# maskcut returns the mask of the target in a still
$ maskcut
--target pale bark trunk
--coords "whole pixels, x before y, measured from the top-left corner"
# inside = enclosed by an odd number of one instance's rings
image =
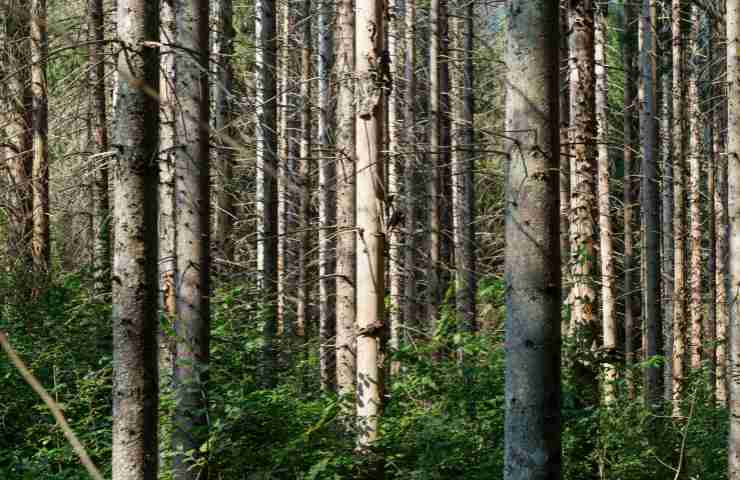
[[[355,388],[356,362],[355,354],[356,350],[355,328],[356,308],[355,288],[356,280],[355,251],[356,247],[355,198],[355,170],[354,77],[354,2],[350,0],[341,0],[337,6],[337,38],[336,66],[338,78],[336,141],[337,191],[336,302],[336,348],[337,388],[340,395],[348,400],[353,397]],[[354,410],[350,402],[345,402],[345,414]]]
[[[728,227],[729,223],[727,205],[727,169],[728,163],[725,151],[725,144],[726,134],[722,133],[726,111],[726,102],[721,109],[716,111],[714,117],[716,168],[716,187],[713,201],[715,206],[716,252],[716,334],[717,340],[716,363],[716,398],[719,406],[726,406],[728,397],[727,360],[728,305],[727,301],[728,249]],[[719,20],[720,42],[727,40],[724,21]],[[726,64],[722,61],[720,69],[720,77],[724,78]],[[725,95],[724,84],[719,90],[721,95]]]
[[[673,208],[674,203],[673,194],[673,176],[671,150],[672,141],[671,132],[671,87],[669,75],[664,73],[662,79],[662,98],[660,115],[662,168],[662,228],[661,233],[662,237],[661,262],[663,321],[663,337],[664,355],[666,359],[672,359],[673,339],[672,321],[673,317],[673,269],[674,265]],[[664,384],[664,400],[669,403],[672,398],[672,362],[666,361],[663,366],[664,370],[663,380]]]
[[[388,179],[388,207],[390,215],[386,218],[388,222],[390,303],[389,315],[390,325],[390,337],[389,346],[392,353],[400,349],[403,323],[403,291],[404,252],[402,225],[400,224],[401,200],[403,192],[404,172],[402,167],[403,157],[401,153],[402,129],[406,126],[402,121],[401,88],[397,80],[403,76],[404,64],[402,60],[403,32],[404,16],[400,8],[401,0],[391,0],[389,6],[391,16],[388,27],[388,51],[390,59],[393,86],[389,96],[388,121],[387,127],[389,140],[388,151],[389,164]],[[396,375],[401,367],[398,362],[392,362],[391,373]]]
[[[660,323],[660,307],[659,290],[660,286],[659,213],[657,182],[657,167],[658,159],[657,146],[656,97],[656,66],[655,62],[656,46],[655,36],[656,20],[655,4],[650,0],[643,0],[640,29],[640,65],[641,69],[639,93],[640,99],[640,141],[642,149],[642,167],[641,200],[644,230],[643,256],[645,263],[644,308],[645,359],[650,359],[660,354],[662,331]],[[646,405],[656,409],[662,396],[660,367],[651,362],[646,368],[644,393]]]
[[[703,356],[708,360],[709,388],[713,403],[716,397],[716,352],[717,348],[716,339],[716,267],[716,251],[715,206],[714,201],[716,186],[716,156],[719,150],[718,145],[718,133],[714,131],[714,124],[711,128],[710,144],[707,159],[707,206],[709,251],[707,262],[708,266],[707,277],[708,284],[707,317],[706,322],[703,326],[703,332],[705,341],[703,345]],[[711,54],[708,59],[711,61]]]
[[[728,188],[729,238],[729,262],[730,290],[728,294],[730,299],[729,346],[730,351],[729,378],[729,409],[728,466],[728,480],[740,480],[740,378],[737,374],[740,364],[740,303],[738,299],[740,292],[740,115],[740,64],[738,56],[740,33],[740,7],[737,0],[727,0],[726,6],[727,36],[728,127],[727,149],[728,167]]]
[[[595,57],[596,91],[595,95],[597,124],[598,194],[601,274],[602,314],[603,350],[612,356],[617,350],[617,328],[615,310],[614,283],[614,261],[610,201],[610,176],[607,128],[608,124],[607,111],[607,73],[606,69],[607,27],[607,4],[597,6],[595,33]],[[604,401],[610,404],[615,398],[616,367],[608,362],[605,366],[604,381]]]
[[[35,272],[42,277],[48,274],[50,258],[49,213],[49,175],[48,152],[48,104],[46,74],[48,47],[46,0],[32,0],[30,7],[32,13],[30,29],[31,37],[32,124],[33,146],[32,174],[33,196],[33,224],[32,253]]]
[[[590,0],[570,2],[572,19],[571,70],[571,117],[573,136],[573,150],[571,198],[571,268],[573,284],[570,294],[571,315],[576,347],[574,366],[581,391],[581,400],[587,404],[592,404],[597,401],[597,377],[596,366],[588,360],[597,335],[596,311],[597,305],[595,286],[595,237],[594,213],[598,202],[595,197],[596,179],[596,132],[594,41],[594,2]]]
[[[381,337],[384,323],[384,290],[385,236],[382,206],[385,201],[385,189],[382,157],[381,153],[386,79],[376,77],[372,68],[385,69],[390,67],[382,56],[384,35],[383,31],[384,15],[381,1],[368,0],[356,5],[355,49],[357,53],[355,69],[358,89],[355,127],[358,139],[355,150],[357,162],[356,189],[357,248],[356,252],[357,330],[357,416],[358,446],[363,449],[370,446],[379,438],[378,422],[382,404],[379,365]]]
[[[684,248],[686,212],[685,201],[685,154],[686,150],[685,139],[685,101],[684,70],[685,54],[683,42],[682,0],[672,0],[672,31],[673,45],[672,49],[673,65],[673,126],[672,130],[673,144],[674,212],[674,283],[673,352],[672,359],[673,381],[673,415],[680,415],[680,403],[683,396],[684,368],[684,359],[686,352],[686,289],[685,252]]]
[[[332,13],[333,0],[319,0],[319,57],[318,61],[319,101],[318,137],[319,141],[319,218],[318,249],[319,263],[319,349],[320,372],[322,388],[326,391],[334,390],[336,383],[336,373],[335,350],[333,345],[335,330],[335,262],[334,258],[335,246],[335,236],[332,231],[336,222],[336,200],[335,196],[336,182],[336,172],[332,144],[333,123],[332,118],[332,94],[333,36]]]
[[[173,479],[178,480],[206,480],[208,469],[199,462],[203,456],[201,447],[207,438],[206,385],[209,356],[209,240],[210,220],[209,133],[208,129],[209,107],[208,69],[209,59],[209,13],[207,0],[199,0],[192,2],[182,2],[176,12],[177,40],[175,92],[177,96],[177,149],[175,153],[175,203],[177,210],[176,263],[177,267],[176,290],[176,320],[175,327],[177,343],[175,367],[176,406],[172,440],[175,456],[173,460]]]
[[[101,293],[109,292],[111,287],[110,276],[111,269],[110,218],[108,166],[110,157],[107,153],[109,148],[106,105],[104,47],[104,13],[102,0],[90,0],[88,27],[90,37],[95,43],[89,46],[91,100],[93,113],[92,124],[94,143],[92,155],[102,155],[92,162],[93,174],[93,236],[93,261],[96,292]]]
[[[405,213],[405,267],[404,308],[403,317],[406,325],[417,325],[416,292],[416,273],[417,243],[416,226],[417,210],[415,206],[417,186],[416,116],[415,112],[416,92],[416,78],[415,74],[416,58],[415,46],[416,20],[416,0],[405,0],[406,4],[405,21],[405,58],[406,106],[404,114],[406,148],[404,165],[405,177],[405,197],[403,206]]]
[[[429,170],[427,182],[428,225],[429,229],[428,245],[429,259],[427,275],[427,311],[428,331],[433,336],[436,331],[440,305],[441,221],[440,216],[441,180],[440,176],[441,162],[440,139],[442,123],[440,107],[440,79],[439,52],[441,39],[440,24],[440,3],[445,0],[431,0],[430,13],[429,66]]]
[[[258,215],[257,267],[260,274],[260,287],[262,294],[261,319],[263,323],[262,373],[263,383],[267,386],[272,386],[275,382],[275,358],[274,343],[277,327],[277,303],[278,241],[277,145],[276,129],[277,124],[276,73],[276,13],[274,0],[258,0],[255,5],[255,36],[257,43],[255,67],[256,73],[256,130],[257,195],[256,200]]]
[[[624,27],[625,35],[623,49],[623,62],[625,71],[624,92],[623,158],[624,166],[623,194],[624,252],[623,266],[624,284],[624,305],[625,363],[626,371],[625,376],[629,397],[634,400],[636,393],[635,381],[631,368],[634,362],[636,349],[635,344],[636,335],[635,320],[634,269],[633,222],[634,199],[633,190],[633,170],[635,147],[634,113],[637,94],[635,83],[633,79],[637,76],[635,69],[636,61],[636,23],[637,17],[635,8],[629,1],[624,4]]]
[[[509,0],[506,60],[507,67],[506,129],[513,138],[507,145],[506,204],[506,357],[504,480],[543,480],[560,478],[561,453],[560,440],[560,274],[558,172],[559,159],[557,38],[558,34],[557,1]]]
[[[701,228],[700,197],[701,181],[701,129],[698,104],[697,72],[696,57],[698,50],[697,41],[699,19],[698,8],[694,5],[691,12],[691,26],[688,38],[688,49],[690,53],[691,63],[688,67],[688,78],[687,113],[689,120],[689,149],[688,156],[690,164],[689,193],[690,215],[690,299],[689,309],[691,322],[690,354],[691,368],[695,370],[701,368],[701,345],[703,314],[701,271],[702,264],[701,251],[701,241],[702,235]]]
[[[234,53],[233,47],[235,34],[233,24],[233,0],[219,0],[213,3],[216,11],[212,13],[217,22],[214,45],[215,73],[213,124],[217,149],[215,158],[218,177],[216,197],[216,208],[214,214],[214,245],[215,253],[227,261],[233,260],[234,247],[230,237],[235,219],[234,196],[233,188],[234,140],[237,136],[236,129],[232,126],[233,118],[233,78],[232,57]]]
[[[157,450],[157,309],[157,165],[151,160],[157,156],[157,101],[141,85],[156,89],[158,78],[157,49],[142,47],[144,41],[158,41],[158,3],[144,0],[118,0],[118,39],[122,48],[117,58],[118,82],[118,95],[116,107],[116,130],[114,146],[117,151],[113,172],[113,183],[116,211],[113,277],[113,345],[114,351],[112,472],[114,480],[151,480],[157,478]]]

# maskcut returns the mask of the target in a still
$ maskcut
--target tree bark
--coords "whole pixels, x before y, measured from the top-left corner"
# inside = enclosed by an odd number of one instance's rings
[[[671,87],[669,75],[664,73],[662,79],[662,97],[660,117],[662,168],[661,182],[662,186],[662,220],[661,239],[662,243],[661,256],[661,263],[663,323],[663,339],[664,355],[666,359],[672,359],[673,339],[673,296],[674,286],[673,282],[674,252],[675,247],[673,233],[673,167],[671,153],[672,138],[671,133]],[[672,361],[666,361],[663,366],[664,370],[663,380],[664,384],[664,400],[669,403],[672,398]]]
[[[210,231],[209,121],[209,19],[208,0],[199,0],[192,2],[182,2],[176,12],[178,50],[175,56],[176,67],[175,92],[177,96],[177,149],[175,155],[175,204],[177,208],[176,262],[178,275],[176,281],[176,321],[175,325],[177,344],[175,367],[176,408],[172,440],[175,456],[173,460],[173,479],[178,480],[207,480],[207,467],[200,461],[203,456],[201,447],[208,437],[206,389],[209,357],[209,277]]]
[[[508,5],[507,45],[505,57],[507,66],[506,128],[511,138],[507,145],[506,206],[506,356],[504,480],[548,480],[560,478],[561,453],[560,432],[560,274],[558,172],[559,159],[558,98],[558,20],[557,1],[509,0]]]
[[[440,207],[441,191],[441,147],[440,140],[442,124],[440,100],[440,76],[439,55],[441,39],[440,15],[441,3],[446,0],[431,0],[430,13],[429,68],[429,154],[430,172],[427,179],[427,192],[429,235],[428,240],[429,262],[427,276],[427,318],[430,334],[435,335],[441,299],[440,290],[441,232],[441,211]]]
[[[417,161],[416,114],[415,108],[416,96],[416,77],[415,73],[416,63],[415,41],[416,33],[416,0],[405,0],[406,4],[404,41],[405,45],[405,69],[406,99],[404,116],[406,148],[404,165],[405,177],[405,197],[404,201],[405,221],[405,269],[404,306],[403,318],[406,325],[417,325],[416,295],[417,291],[416,282],[417,234],[416,236],[417,210],[415,204],[417,193],[418,165]]]
[[[157,156],[158,112],[157,100],[146,89],[156,89],[158,78],[157,49],[143,45],[148,41],[158,42],[158,3],[144,0],[118,0],[118,37],[121,48],[117,58],[118,93],[115,111],[117,128],[114,143],[117,153],[113,170],[113,183],[116,211],[113,277],[113,341],[114,351],[112,472],[114,480],[151,480],[157,478],[157,410],[158,402],[157,379],[157,219],[157,165],[151,160]]]
[[[355,293],[356,277],[355,254],[356,245],[355,194],[355,138],[354,67],[355,62],[354,45],[354,0],[341,0],[337,5],[337,39],[336,66],[338,78],[336,144],[337,185],[336,308],[336,351],[337,385],[338,393],[345,399],[353,398],[355,391],[356,361],[356,339],[355,335],[356,301]],[[345,402],[343,413],[347,414],[354,410],[351,402]]]
[[[355,70],[358,90],[355,130],[357,134],[355,153],[357,161],[356,192],[357,244],[356,256],[357,328],[357,417],[358,445],[362,450],[369,447],[379,438],[378,422],[382,404],[379,365],[381,336],[384,322],[384,293],[385,235],[381,205],[386,203],[382,155],[382,139],[384,112],[384,97],[388,88],[387,79],[380,77],[374,69],[385,71],[390,67],[383,55],[384,23],[383,3],[378,0],[368,0],[356,5],[355,49],[357,53]]]
[[[43,278],[48,275],[50,258],[49,212],[49,174],[48,151],[48,105],[46,71],[48,47],[46,0],[32,0],[30,5],[31,13],[31,53],[32,113],[33,157],[32,163],[33,207],[33,225],[32,254],[35,273]]]

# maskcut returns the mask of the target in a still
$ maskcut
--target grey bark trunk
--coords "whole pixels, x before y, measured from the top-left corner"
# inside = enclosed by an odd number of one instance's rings
[[[441,233],[441,210],[440,206],[441,196],[441,145],[440,140],[442,124],[442,115],[440,103],[440,75],[439,54],[441,39],[440,12],[442,0],[431,0],[430,12],[429,67],[429,170],[427,181],[428,225],[429,231],[428,243],[429,261],[427,276],[427,319],[429,327],[428,332],[433,336],[436,332],[441,298],[440,289]]]
[[[670,78],[668,74],[663,74],[662,83],[662,97],[660,117],[661,137],[662,173],[661,181],[662,187],[662,197],[661,264],[663,320],[663,342],[665,359],[672,359],[673,339],[672,319],[673,315],[673,268],[674,264],[673,209],[674,202],[673,195],[673,174],[671,150],[672,141],[671,128],[671,89]],[[664,373],[663,377],[664,387],[664,400],[669,403],[672,398],[672,362],[667,360],[664,364]]]
[[[113,167],[113,184],[116,212],[113,275],[113,346],[114,350],[112,471],[114,480],[154,480],[157,475],[157,409],[158,403],[157,380],[157,219],[157,165],[151,160],[157,156],[158,102],[141,85],[156,89],[158,81],[157,49],[141,46],[145,41],[158,41],[158,3],[144,0],[118,0],[118,38],[122,48],[117,58],[118,82],[118,96],[115,110],[117,126],[114,143],[117,153]]]
[[[406,325],[417,325],[416,292],[416,274],[417,242],[416,227],[417,211],[415,205],[417,190],[417,151],[415,103],[416,99],[416,79],[415,75],[416,57],[415,47],[416,17],[416,5],[415,0],[406,0],[406,6],[404,40],[405,44],[405,60],[404,64],[406,88],[405,93],[407,101],[404,113],[406,150],[404,163],[405,179],[405,197],[403,206],[405,213],[405,250],[404,254],[405,274],[403,317]]]
[[[506,359],[504,480],[554,480],[560,478],[561,453],[560,430],[560,271],[558,174],[559,170],[558,87],[558,20],[557,1],[509,0],[506,57],[507,71],[506,128],[513,138],[506,147],[508,152],[506,180],[506,257],[505,264],[507,313],[506,318]]]

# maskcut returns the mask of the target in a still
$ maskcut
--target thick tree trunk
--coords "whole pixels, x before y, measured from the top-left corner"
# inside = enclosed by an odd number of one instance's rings
[[[673,352],[672,359],[673,381],[673,415],[680,415],[680,403],[683,395],[684,371],[684,358],[686,354],[686,275],[684,241],[686,232],[685,179],[685,154],[686,150],[685,133],[685,95],[684,72],[685,52],[683,42],[682,0],[672,0],[672,9],[673,105],[672,129],[673,145],[674,213],[674,283]]]
[[[113,170],[113,185],[116,209],[113,279],[113,343],[114,351],[112,472],[114,480],[154,480],[157,476],[157,409],[158,403],[157,380],[157,218],[157,165],[151,160],[157,156],[157,100],[141,86],[156,89],[158,78],[157,49],[142,46],[146,41],[158,41],[159,3],[142,0],[118,0],[117,17],[128,21],[118,21],[118,38],[121,48],[117,59],[118,81],[118,96],[115,110],[117,126],[114,143],[117,153]]]
[[[203,457],[201,447],[208,437],[206,389],[209,354],[209,229],[210,225],[209,166],[209,91],[208,87],[209,41],[209,13],[207,0],[180,3],[177,13],[177,44],[181,49],[175,56],[177,74],[175,84],[179,120],[176,124],[177,148],[175,155],[175,204],[177,208],[176,262],[178,275],[176,281],[176,320],[175,327],[177,343],[175,370],[176,405],[173,435],[173,479],[178,480],[207,480],[207,469],[201,461]]]
[[[42,277],[48,274],[50,258],[49,212],[49,174],[48,151],[48,106],[46,70],[48,51],[47,16],[46,0],[31,0],[31,23],[30,27],[31,37],[32,123],[33,147],[32,173],[33,197],[33,223],[32,254],[35,272]]]
[[[358,90],[355,128],[357,133],[356,154],[357,164],[356,193],[357,245],[356,255],[357,329],[357,390],[356,394],[358,445],[361,449],[369,447],[378,439],[378,422],[382,404],[379,366],[381,337],[384,324],[384,292],[385,237],[382,206],[386,200],[382,156],[381,152],[384,112],[384,98],[387,86],[385,78],[378,78],[373,69],[377,67],[381,71],[390,67],[388,59],[383,57],[383,31],[384,13],[381,1],[369,0],[356,5],[355,49],[357,53],[355,70]]]
[[[692,369],[699,369],[701,365],[703,311],[701,270],[702,264],[701,246],[702,232],[700,207],[701,197],[701,139],[703,127],[700,123],[698,101],[699,103],[697,82],[698,68],[696,56],[699,52],[697,41],[699,16],[697,7],[693,4],[691,11],[691,26],[688,38],[688,48],[691,58],[691,63],[688,67],[687,84],[688,82],[687,111],[689,122],[689,150],[688,155],[690,166],[689,191],[690,219],[690,301],[689,308],[691,323],[690,356]]]
[[[559,159],[557,38],[559,21],[556,1],[509,0],[506,59],[507,66],[506,129],[513,138],[507,145],[506,206],[506,362],[506,396],[504,480],[547,480],[560,478],[561,455],[560,434],[560,274],[558,172]]]
[[[110,218],[108,166],[110,157],[108,154],[109,144],[107,122],[104,50],[104,13],[102,0],[90,0],[88,6],[89,15],[88,22],[89,37],[94,41],[89,48],[91,98],[93,114],[91,118],[94,142],[92,154],[93,184],[93,230],[94,240],[93,240],[95,288],[98,293],[109,292],[111,287],[110,276],[111,269]]]
[[[729,325],[730,353],[729,411],[730,411],[728,446],[728,480],[740,480],[740,377],[731,373],[736,373],[740,367],[740,302],[736,299],[740,293],[740,117],[740,64],[738,57],[740,46],[740,7],[737,0],[727,0],[726,6],[727,34],[727,74],[728,96],[728,135],[727,142],[728,176],[729,250],[730,300],[730,321]]]
[[[336,348],[337,388],[340,395],[348,399],[352,398],[355,392],[356,360],[355,356],[356,348],[355,328],[356,308],[355,288],[356,280],[355,251],[356,247],[355,194],[355,137],[354,66],[355,62],[354,47],[354,0],[341,0],[337,6],[337,36],[336,68],[338,79],[336,142],[337,194],[336,299]],[[352,411],[351,402],[345,402],[345,413]]]
[[[595,57],[596,91],[595,95],[597,126],[598,196],[600,243],[602,310],[603,350],[612,356],[617,350],[617,328],[615,308],[614,281],[615,283],[613,243],[610,202],[610,177],[607,127],[608,129],[607,106],[608,101],[606,60],[607,36],[607,3],[597,5],[595,32]],[[606,363],[604,375],[604,401],[610,404],[615,398],[616,368],[612,363]]]
[[[213,15],[218,23],[213,47],[215,63],[215,72],[213,124],[217,149],[215,158],[218,178],[216,196],[216,208],[214,214],[214,252],[228,262],[233,260],[234,248],[231,237],[235,216],[233,184],[234,140],[238,135],[233,125],[233,75],[232,58],[234,51],[233,0],[219,0],[214,2],[215,8]]]
[[[275,358],[274,343],[277,327],[277,310],[278,234],[277,145],[276,56],[277,52],[276,29],[276,13],[274,0],[258,0],[255,5],[255,36],[257,43],[255,67],[256,73],[256,106],[257,190],[258,228],[257,259],[263,302],[261,309],[261,319],[263,323],[262,377],[265,385],[270,386],[275,383]]]
[[[660,354],[662,333],[660,318],[659,288],[660,288],[659,215],[657,165],[658,161],[657,142],[658,129],[656,119],[656,67],[655,63],[656,45],[654,34],[656,26],[655,4],[650,0],[643,0],[640,27],[640,85],[639,89],[640,111],[640,141],[642,149],[642,168],[641,201],[643,215],[644,235],[643,258],[645,262],[644,305],[645,358],[650,359]],[[662,397],[660,368],[651,363],[646,367],[645,388],[645,402],[652,408],[657,408]]]
[[[322,388],[326,391],[334,390],[336,383],[336,371],[335,350],[333,344],[335,332],[335,261],[334,257],[335,247],[335,235],[332,231],[336,222],[336,172],[332,142],[333,135],[332,102],[332,88],[333,44],[334,40],[332,20],[332,12],[333,0],[319,0],[319,59],[318,68],[319,90],[318,94],[319,102],[318,136],[319,144],[319,223],[318,244],[319,266],[319,336],[320,346],[319,350],[320,372]]]
[[[623,189],[623,204],[624,246],[623,259],[624,321],[626,382],[629,395],[633,400],[637,392],[631,368],[634,363],[636,354],[635,341],[636,337],[635,318],[634,269],[633,224],[634,197],[633,192],[633,172],[635,145],[634,113],[637,96],[637,91],[634,79],[638,76],[635,70],[637,53],[636,48],[636,36],[637,16],[634,5],[627,1],[624,6],[624,28],[623,61],[625,72],[624,90],[623,153],[624,172]]]

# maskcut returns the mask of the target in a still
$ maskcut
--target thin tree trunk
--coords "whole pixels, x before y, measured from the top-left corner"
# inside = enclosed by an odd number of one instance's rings
[[[673,65],[673,119],[673,149],[674,207],[674,283],[673,354],[672,358],[673,382],[673,415],[680,415],[680,403],[683,396],[684,370],[684,359],[686,352],[686,339],[685,335],[686,319],[686,279],[684,241],[686,232],[685,182],[685,154],[686,150],[685,135],[685,105],[684,70],[685,54],[683,40],[682,0],[672,0],[672,31],[673,45],[672,49]]]
[[[182,49],[175,56],[177,74],[175,84],[179,120],[177,124],[177,150],[175,154],[175,202],[177,209],[176,235],[177,263],[176,299],[176,321],[175,326],[177,341],[175,372],[176,404],[173,437],[173,479],[178,480],[207,480],[208,471],[202,461],[204,454],[201,448],[208,437],[206,388],[209,357],[209,237],[210,217],[209,134],[208,130],[209,108],[208,69],[209,59],[209,17],[208,0],[181,3],[177,12],[177,45]]]
[[[356,307],[355,289],[356,279],[355,252],[356,247],[355,194],[355,173],[354,66],[355,62],[354,47],[354,0],[340,0],[337,6],[337,38],[336,66],[338,78],[336,142],[337,191],[336,302],[336,350],[337,386],[338,392],[344,399],[349,399],[354,395],[356,370],[356,344],[355,329]],[[351,402],[345,402],[345,413],[352,411]]]
[[[440,173],[441,165],[440,139],[442,124],[440,105],[440,79],[439,52],[441,39],[440,26],[440,3],[445,0],[431,0],[430,13],[429,64],[429,172],[427,180],[427,192],[429,235],[428,240],[429,262],[427,276],[427,318],[430,334],[434,335],[436,331],[440,305],[441,218],[440,220],[441,177]]]
[[[405,94],[406,98],[404,115],[406,148],[404,165],[405,177],[405,197],[404,201],[405,221],[405,270],[404,307],[403,318],[406,325],[416,325],[417,312],[416,307],[416,272],[417,244],[416,227],[417,211],[415,205],[417,190],[417,164],[416,114],[415,110],[416,94],[416,77],[415,73],[416,63],[415,38],[416,30],[416,0],[405,0],[406,4],[405,21],[405,60],[404,64],[406,88]]]
[[[300,144],[296,184],[297,188],[296,196],[298,201],[296,206],[298,213],[297,223],[300,233],[298,253],[298,293],[296,305],[296,320],[295,333],[301,342],[305,341],[307,325],[311,323],[309,306],[310,298],[309,250],[312,233],[310,229],[310,168],[312,151],[311,116],[311,79],[312,71],[311,54],[312,50],[311,25],[311,0],[302,0],[300,15],[301,36],[300,107]]]
[[[730,232],[729,237],[729,270],[731,290],[727,293],[732,300],[730,306],[729,338],[730,360],[729,369],[731,377],[729,384],[729,412],[728,461],[728,480],[740,480],[740,382],[735,374],[740,366],[740,303],[736,300],[740,292],[740,218],[740,66],[738,51],[740,47],[740,7],[737,0],[726,0],[727,38],[728,131],[727,146],[728,170],[728,207]]]
[[[256,73],[256,142],[258,227],[257,260],[263,302],[261,308],[261,319],[263,323],[262,373],[263,383],[269,387],[275,384],[275,356],[274,343],[277,327],[278,223],[277,160],[277,135],[276,63],[277,49],[275,0],[258,0],[255,4],[255,36],[257,43],[255,67]]]
[[[543,480],[560,478],[561,454],[560,429],[560,274],[558,172],[559,159],[558,98],[558,20],[557,1],[509,0],[506,57],[507,66],[506,129],[513,138],[507,145],[506,210],[506,359],[504,480]]]
[[[635,8],[630,2],[625,2],[624,7],[624,27],[625,35],[623,47],[623,61],[625,72],[624,91],[623,152],[624,174],[623,188],[624,256],[623,262],[624,288],[624,320],[626,381],[629,398],[634,399],[636,395],[636,388],[632,370],[635,358],[635,308],[634,281],[633,212],[634,208],[633,187],[633,171],[635,147],[634,114],[637,95],[636,86],[634,80],[637,76],[636,67],[636,36],[637,14]]]
[[[607,129],[608,125],[607,110],[608,95],[607,88],[606,52],[607,44],[607,3],[597,5],[595,32],[595,57],[596,91],[595,95],[597,124],[598,192],[601,276],[603,349],[607,354],[613,355],[617,348],[617,327],[615,309],[614,282],[614,262],[609,183],[610,177]],[[604,399],[607,404],[615,400],[616,367],[608,362],[605,366],[604,385]]]
[[[368,0],[356,5],[355,49],[357,53],[355,71],[359,91],[355,126],[358,140],[356,144],[357,173],[356,204],[357,234],[356,267],[357,317],[357,410],[358,446],[362,449],[369,447],[378,439],[378,422],[382,404],[379,366],[380,342],[384,321],[384,296],[385,232],[383,227],[381,206],[384,202],[385,189],[382,156],[382,140],[386,79],[377,77],[374,73],[374,67],[384,71],[389,67],[387,58],[382,57],[384,35],[383,30],[384,14],[381,1]]]
[[[728,393],[727,365],[728,299],[727,295],[728,257],[728,228],[729,222],[727,206],[727,178],[728,158],[725,152],[725,145],[726,134],[722,133],[726,114],[727,103],[723,102],[722,107],[715,110],[714,123],[716,166],[716,187],[713,201],[715,206],[716,254],[716,329],[717,344],[716,359],[717,364],[716,377],[716,398],[719,405],[723,406],[727,405]],[[720,45],[726,41],[726,25],[720,17],[718,28]],[[724,81],[726,74],[726,62],[720,62],[720,78]],[[726,94],[725,83],[720,83],[719,93],[723,98]]]
[[[89,48],[91,98],[93,111],[92,120],[94,136],[94,144],[93,155],[102,155],[92,162],[93,174],[93,208],[94,262],[95,290],[99,293],[109,292],[111,287],[110,276],[111,263],[109,187],[108,183],[109,145],[107,123],[105,80],[105,64],[103,56],[104,26],[103,0],[90,0],[88,8],[89,14],[88,23],[89,35],[94,42]]]
[[[157,165],[151,160],[157,156],[157,101],[141,85],[156,89],[158,81],[157,49],[141,47],[144,41],[158,41],[159,3],[143,0],[118,0],[117,18],[128,20],[118,22],[118,38],[121,49],[117,57],[118,95],[115,111],[117,128],[114,143],[117,153],[113,170],[113,186],[116,210],[113,280],[113,415],[112,472],[114,480],[154,480],[157,476],[157,412],[158,402],[157,379],[157,218]]]
[[[673,233],[673,173],[671,151],[672,140],[671,133],[671,87],[669,75],[664,73],[662,79],[662,97],[660,117],[661,138],[662,174],[661,180],[662,186],[662,246],[661,253],[662,275],[663,337],[664,355],[666,359],[672,358],[673,342],[673,296],[674,286],[673,282],[674,252],[675,247]],[[664,400],[669,403],[672,398],[672,362],[666,361],[663,366],[664,370],[663,380],[664,384]]]
[[[234,54],[233,0],[218,0],[215,4],[217,11],[212,14],[218,21],[213,48],[215,55],[215,70],[216,74],[214,90],[214,114],[213,122],[217,147],[216,156],[216,164],[218,171],[218,186],[216,194],[216,208],[214,214],[214,251],[226,261],[233,260],[234,247],[230,237],[233,227],[235,216],[233,181],[234,154],[233,141],[238,135],[233,125],[233,75],[232,58]]]
[[[319,337],[320,345],[319,354],[321,383],[323,391],[331,391],[335,389],[336,381],[336,362],[333,345],[335,330],[335,280],[333,276],[335,272],[335,236],[332,230],[336,222],[336,171],[332,145],[333,128],[332,111],[332,95],[333,37],[332,10],[333,0],[319,0],[319,60],[318,67],[319,89],[318,95],[319,101],[318,137],[319,141],[319,218],[318,248],[319,262]]]
[[[570,52],[568,38],[569,23],[568,18],[568,0],[559,0],[560,25],[559,50],[560,93],[559,97],[560,101],[559,109],[560,121],[560,184],[559,188],[560,204],[560,231],[561,259],[568,259],[570,255],[570,215],[571,145],[570,110],[570,86],[569,82],[570,76]],[[567,279],[570,273],[569,265],[566,263],[563,267],[563,273]],[[625,12],[630,7],[625,4]]]
[[[691,63],[688,67],[687,83],[688,81],[687,112],[689,123],[689,149],[688,156],[690,164],[689,193],[690,215],[691,219],[690,228],[690,303],[689,308],[691,323],[691,331],[690,350],[691,368],[695,370],[701,368],[701,344],[703,316],[701,269],[702,264],[701,251],[701,242],[702,234],[700,206],[701,197],[701,138],[703,126],[700,126],[697,82],[698,68],[696,56],[699,50],[697,44],[699,15],[697,6],[693,5],[691,11],[691,26],[688,38],[688,50],[691,56]]]

